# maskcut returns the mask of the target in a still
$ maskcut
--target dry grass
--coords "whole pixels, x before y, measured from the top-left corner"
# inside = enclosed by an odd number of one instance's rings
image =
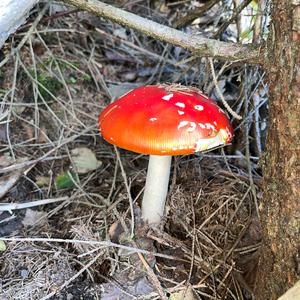
[[[194,86],[218,98],[218,94],[213,87],[209,61],[198,58],[190,59],[187,52],[148,38],[130,30],[81,12],[67,14],[61,17],[39,7],[32,14],[31,21],[39,14],[44,13],[39,24],[31,24],[18,31],[7,43],[1,57],[0,86],[1,107],[0,134],[1,155],[10,155],[11,161],[8,167],[1,164],[2,176],[9,176],[13,170],[22,170],[22,175],[15,186],[2,198],[2,202],[24,204],[23,209],[0,213],[0,236],[18,239],[5,242],[7,249],[0,253],[0,299],[9,299],[68,299],[74,294],[88,299],[99,299],[103,282],[115,284],[114,275],[121,265],[132,264],[132,260],[120,261],[120,247],[111,242],[100,243],[111,238],[112,227],[119,223],[130,230],[131,220],[128,198],[139,205],[146,172],[147,158],[121,150],[119,161],[114,148],[103,141],[98,133],[97,122],[99,112],[118,95],[135,86],[169,82]],[[257,161],[264,146],[264,129],[260,125],[265,122],[267,108],[263,73],[258,69],[215,62],[216,75],[225,99],[232,109],[243,116],[243,121],[233,121],[236,131],[236,141],[231,147],[208,154],[180,157],[175,160],[163,231],[146,232],[157,248],[155,273],[147,273],[153,283],[158,279],[159,286],[142,299],[156,299],[160,288],[172,294],[190,285],[199,299],[251,299],[251,295],[260,240],[259,218],[257,214],[260,195],[260,173]],[[83,145],[91,149],[102,163],[101,168],[79,176],[72,187],[59,189],[56,184],[57,175],[64,171],[75,173],[71,155],[72,149]],[[189,8],[190,3],[153,7],[146,0],[128,4],[126,8],[164,23],[176,16],[176,10]],[[41,214],[35,219],[26,220],[26,203],[49,198],[48,204],[32,208]],[[202,18],[206,23],[218,13],[217,6]],[[123,250],[135,252],[136,245],[129,242]],[[204,30],[201,21],[199,27],[191,26],[188,30]],[[154,254],[140,250],[148,258]],[[26,158],[25,162],[20,163],[19,158]],[[17,48],[23,40],[24,46]],[[214,33],[206,31],[207,36]]]

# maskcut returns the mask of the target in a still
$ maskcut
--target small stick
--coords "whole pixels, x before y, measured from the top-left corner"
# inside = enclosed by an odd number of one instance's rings
[[[80,11],[79,9],[74,9],[66,11],[58,12],[52,15],[41,19],[41,22],[45,22],[50,21],[66,16],[73,14],[74,14]],[[16,32],[17,33],[18,33],[23,30],[31,26],[32,26],[33,22],[28,22],[21,26],[20,26]]]
[[[168,299],[165,294],[162,288],[161,284],[158,279],[153,270],[149,265],[147,261],[146,261],[144,257],[141,253],[137,253],[148,274],[149,278],[149,279],[153,285],[156,289],[162,300],[168,300]]]
[[[37,206],[44,205],[57,202],[64,201],[69,199],[70,198],[66,196],[66,197],[55,198],[51,199],[46,199],[34,201],[23,203],[0,203],[0,211],[6,211],[19,210],[31,207],[35,207]]]
[[[1,168],[0,170],[0,174],[11,172],[11,171],[19,169],[33,165],[41,161],[47,160],[47,156],[48,156],[60,148],[68,143],[73,141],[77,138],[81,136],[90,131],[96,127],[96,125],[93,125],[89,127],[86,127],[83,131],[68,138],[67,138],[59,144],[52,149],[50,150],[40,157],[36,159],[19,163],[5,167]],[[52,159],[56,159],[55,157]]]
[[[125,185],[128,195],[129,202],[131,213],[131,238],[135,237],[134,236],[135,223],[134,214],[133,200],[130,193],[130,189],[128,183],[127,177],[123,166],[121,160],[119,152],[116,146],[114,146],[114,147],[117,157],[118,162],[120,166],[122,175]]]
[[[249,5],[252,0],[245,0],[247,1],[242,1],[240,5],[237,7],[236,8],[234,13],[229,20],[228,20],[224,23],[222,25],[214,35],[214,38],[217,38],[220,34],[226,30],[226,29],[234,20],[241,12],[245,7]]]
[[[253,96],[254,112],[254,120],[255,134],[257,153],[259,157],[261,156],[262,152],[261,135],[260,126],[259,122],[260,122],[259,108],[260,100],[259,92],[255,92]]]
[[[220,98],[224,106],[233,117],[239,120],[240,120],[243,118],[239,115],[234,111],[232,109],[229,105],[224,98],[224,97],[218,85],[215,72],[213,62],[213,60],[210,56],[209,61],[210,65],[213,79],[218,95]]]
[[[2,238],[1,236],[0,241],[22,242],[40,242],[67,243],[80,244],[93,245],[107,247],[113,247],[133,252],[140,253],[147,255],[152,255],[156,257],[159,257],[172,260],[184,262],[190,262],[188,261],[174,256],[157,253],[152,252],[147,250],[140,249],[135,247],[126,246],[121,244],[114,243],[109,241],[80,240],[76,239],[72,239],[50,238],[16,238],[18,237],[12,238]]]
[[[0,63],[0,68],[8,62],[10,58],[14,56],[24,45],[29,37],[33,32],[36,28],[36,27],[46,12],[49,7],[49,4],[47,4],[41,11],[32,24],[32,26],[28,31],[16,48],[13,49],[10,53],[10,54],[5,57]]]

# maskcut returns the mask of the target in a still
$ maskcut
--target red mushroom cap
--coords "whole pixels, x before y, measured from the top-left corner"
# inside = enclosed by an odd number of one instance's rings
[[[104,139],[110,143],[122,148],[139,153],[154,155],[175,155],[190,154],[195,152],[207,150],[222,145],[228,144],[233,139],[233,129],[226,115],[217,105],[214,101],[206,96],[196,89],[175,85],[155,85],[151,86],[143,86],[135,89],[129,92],[105,108],[99,116],[99,129]]]

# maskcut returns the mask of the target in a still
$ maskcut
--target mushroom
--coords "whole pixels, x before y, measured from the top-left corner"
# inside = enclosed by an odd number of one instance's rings
[[[226,115],[217,105],[215,101],[202,94],[198,89],[185,87],[180,85],[149,85],[134,89],[106,107],[99,116],[99,127],[101,134],[106,141],[121,148],[144,154],[150,155],[145,188],[142,203],[142,219],[152,226],[157,226],[161,221],[164,212],[165,202],[167,194],[172,156],[177,155],[190,154],[215,148],[230,143],[233,137],[233,129]]]

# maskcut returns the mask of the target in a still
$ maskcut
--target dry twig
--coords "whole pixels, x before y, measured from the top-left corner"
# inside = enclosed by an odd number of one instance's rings
[[[206,57],[212,57],[227,60],[254,63],[258,64],[263,62],[263,57],[261,54],[261,49],[256,46],[247,45],[247,46],[237,44],[227,43],[198,36],[188,34],[141,17],[137,15],[109,5],[99,1],[93,0],[83,1],[85,0],[63,0],[64,4],[65,2],[83,10],[88,11],[97,15],[108,19],[121,25],[126,26],[139,31],[154,38],[189,50],[196,55]]]

